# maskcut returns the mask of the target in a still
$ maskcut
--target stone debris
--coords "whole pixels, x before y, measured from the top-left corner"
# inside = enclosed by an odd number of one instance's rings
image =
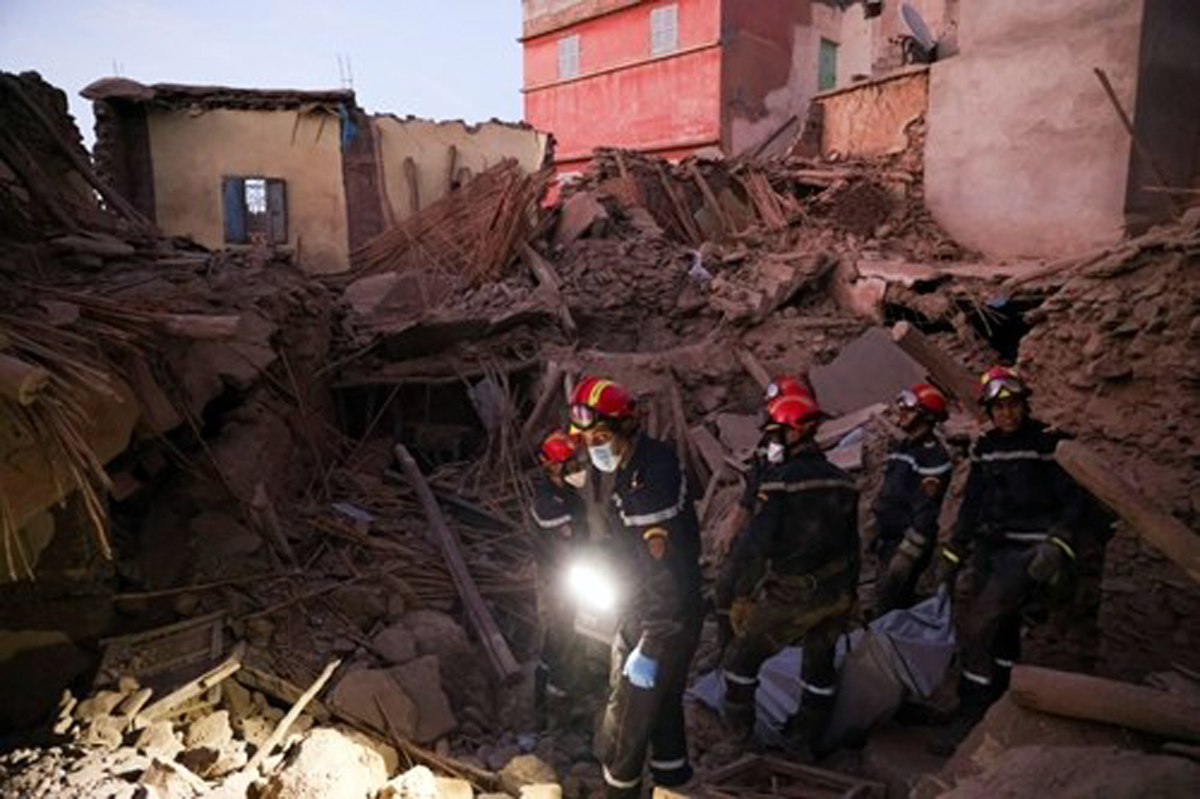
[[[27,413],[86,448],[48,452],[75,470],[40,474],[44,497],[17,512],[21,532],[38,531],[48,569],[68,538],[107,553],[111,529],[126,535],[115,561],[69,567],[121,592],[100,610],[139,631],[183,619],[220,619],[175,650],[154,639],[98,675],[95,692],[80,701],[59,691],[88,665],[24,670],[25,685],[7,682],[0,719],[26,730],[44,718],[55,744],[0,755],[0,794],[20,796],[208,796],[275,799],[471,796],[472,786],[528,797],[587,796],[603,789],[590,735],[603,694],[604,653],[583,662],[579,685],[558,710],[559,724],[542,737],[531,735],[536,569],[524,523],[533,464],[527,446],[561,420],[549,413],[523,429],[526,411],[588,371],[615,375],[643,401],[649,433],[675,441],[697,486],[706,534],[720,527],[740,496],[746,457],[757,443],[764,375],[802,374],[834,418],[822,425],[817,441],[861,480],[866,520],[888,440],[887,408],[896,389],[924,379],[926,371],[894,347],[885,326],[904,319],[971,372],[1014,357],[1034,383],[1036,412],[1074,432],[1169,512],[1194,529],[1200,516],[1194,352],[1200,339],[1194,267],[1200,248],[1195,215],[1099,252],[1051,265],[981,264],[935,226],[923,204],[919,120],[908,152],[871,161],[661,159],[605,150],[552,208],[536,204],[546,176],[522,176],[505,163],[356,251],[351,275],[321,281],[300,276],[285,252],[214,252],[165,236],[113,203],[100,206],[56,143],[3,94],[0,123],[27,144],[50,186],[0,180],[0,205],[14,222],[0,237],[0,351],[51,373]],[[1117,676],[1175,665],[1196,672],[1200,591],[1122,525],[1078,604],[1098,612],[1104,664]],[[441,547],[457,547],[505,642],[525,661],[522,680],[496,685]],[[231,637],[248,648],[244,669],[159,720],[141,720],[182,658],[191,666],[229,648]],[[257,774],[244,768],[334,652],[344,660],[330,688],[302,713]],[[1040,773],[1072,754],[1085,762],[1113,752],[1090,742],[1038,758],[1019,745],[1035,735],[1025,728],[1006,742],[995,774]],[[452,530],[435,544],[416,497],[394,464],[394,444],[411,447]],[[50,111],[73,152],[87,162],[58,93],[34,75],[12,79]],[[1026,647],[1031,657],[1084,656],[1090,642],[1037,629]],[[693,717],[698,764],[719,767],[734,757]],[[977,421],[956,413],[945,431],[961,465]],[[962,772],[964,795],[999,795],[1003,776]],[[42,512],[64,499],[59,487],[71,489],[84,525]],[[102,417],[121,441],[98,441],[77,423]],[[943,513],[953,519],[966,469],[958,469]],[[1168,785],[1178,774],[1158,759],[1147,767]],[[335,718],[374,733],[330,727]]]
[[[279,770],[272,774],[259,793],[259,799],[372,799],[388,779],[383,758],[372,750],[354,742],[334,730],[318,729],[310,732],[292,748]]]

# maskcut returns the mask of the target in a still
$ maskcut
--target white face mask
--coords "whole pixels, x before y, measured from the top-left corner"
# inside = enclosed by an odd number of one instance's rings
[[[583,488],[587,481],[587,471],[582,469],[577,471],[566,473],[563,478],[566,483],[576,488]]]
[[[766,452],[767,460],[771,463],[775,464],[783,462],[785,453],[785,449],[784,445],[778,442],[771,442],[767,445]]]
[[[589,457],[593,465],[599,470],[606,473],[610,473],[615,472],[618,466],[618,461],[614,451],[612,441],[604,444],[588,447],[588,451]]]

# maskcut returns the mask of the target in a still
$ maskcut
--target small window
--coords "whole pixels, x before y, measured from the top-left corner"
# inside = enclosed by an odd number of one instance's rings
[[[671,4],[653,9],[650,16],[651,32],[651,55],[658,55],[674,51],[678,46],[677,4]]]
[[[286,184],[284,180],[257,176],[234,176],[224,178],[222,188],[225,229],[225,243],[230,244],[244,244],[259,241],[271,244],[286,244],[288,239],[286,199]]]
[[[558,39],[558,78],[567,79],[577,77],[580,72],[580,43],[578,34]]]
[[[835,88],[837,81],[837,57],[838,43],[821,37],[819,48],[818,83],[818,91]]]

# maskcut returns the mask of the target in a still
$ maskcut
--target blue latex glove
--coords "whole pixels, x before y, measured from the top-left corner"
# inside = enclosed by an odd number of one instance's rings
[[[641,649],[641,643],[629,654],[623,668],[623,675],[636,687],[648,690],[654,688],[657,671],[657,661],[642,654]]]

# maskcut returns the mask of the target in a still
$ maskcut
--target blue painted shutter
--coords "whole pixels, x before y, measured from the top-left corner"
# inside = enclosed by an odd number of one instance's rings
[[[225,243],[237,244],[246,243],[248,240],[245,209],[244,182],[242,178],[236,177],[225,177],[222,181],[222,192],[224,213]]]

